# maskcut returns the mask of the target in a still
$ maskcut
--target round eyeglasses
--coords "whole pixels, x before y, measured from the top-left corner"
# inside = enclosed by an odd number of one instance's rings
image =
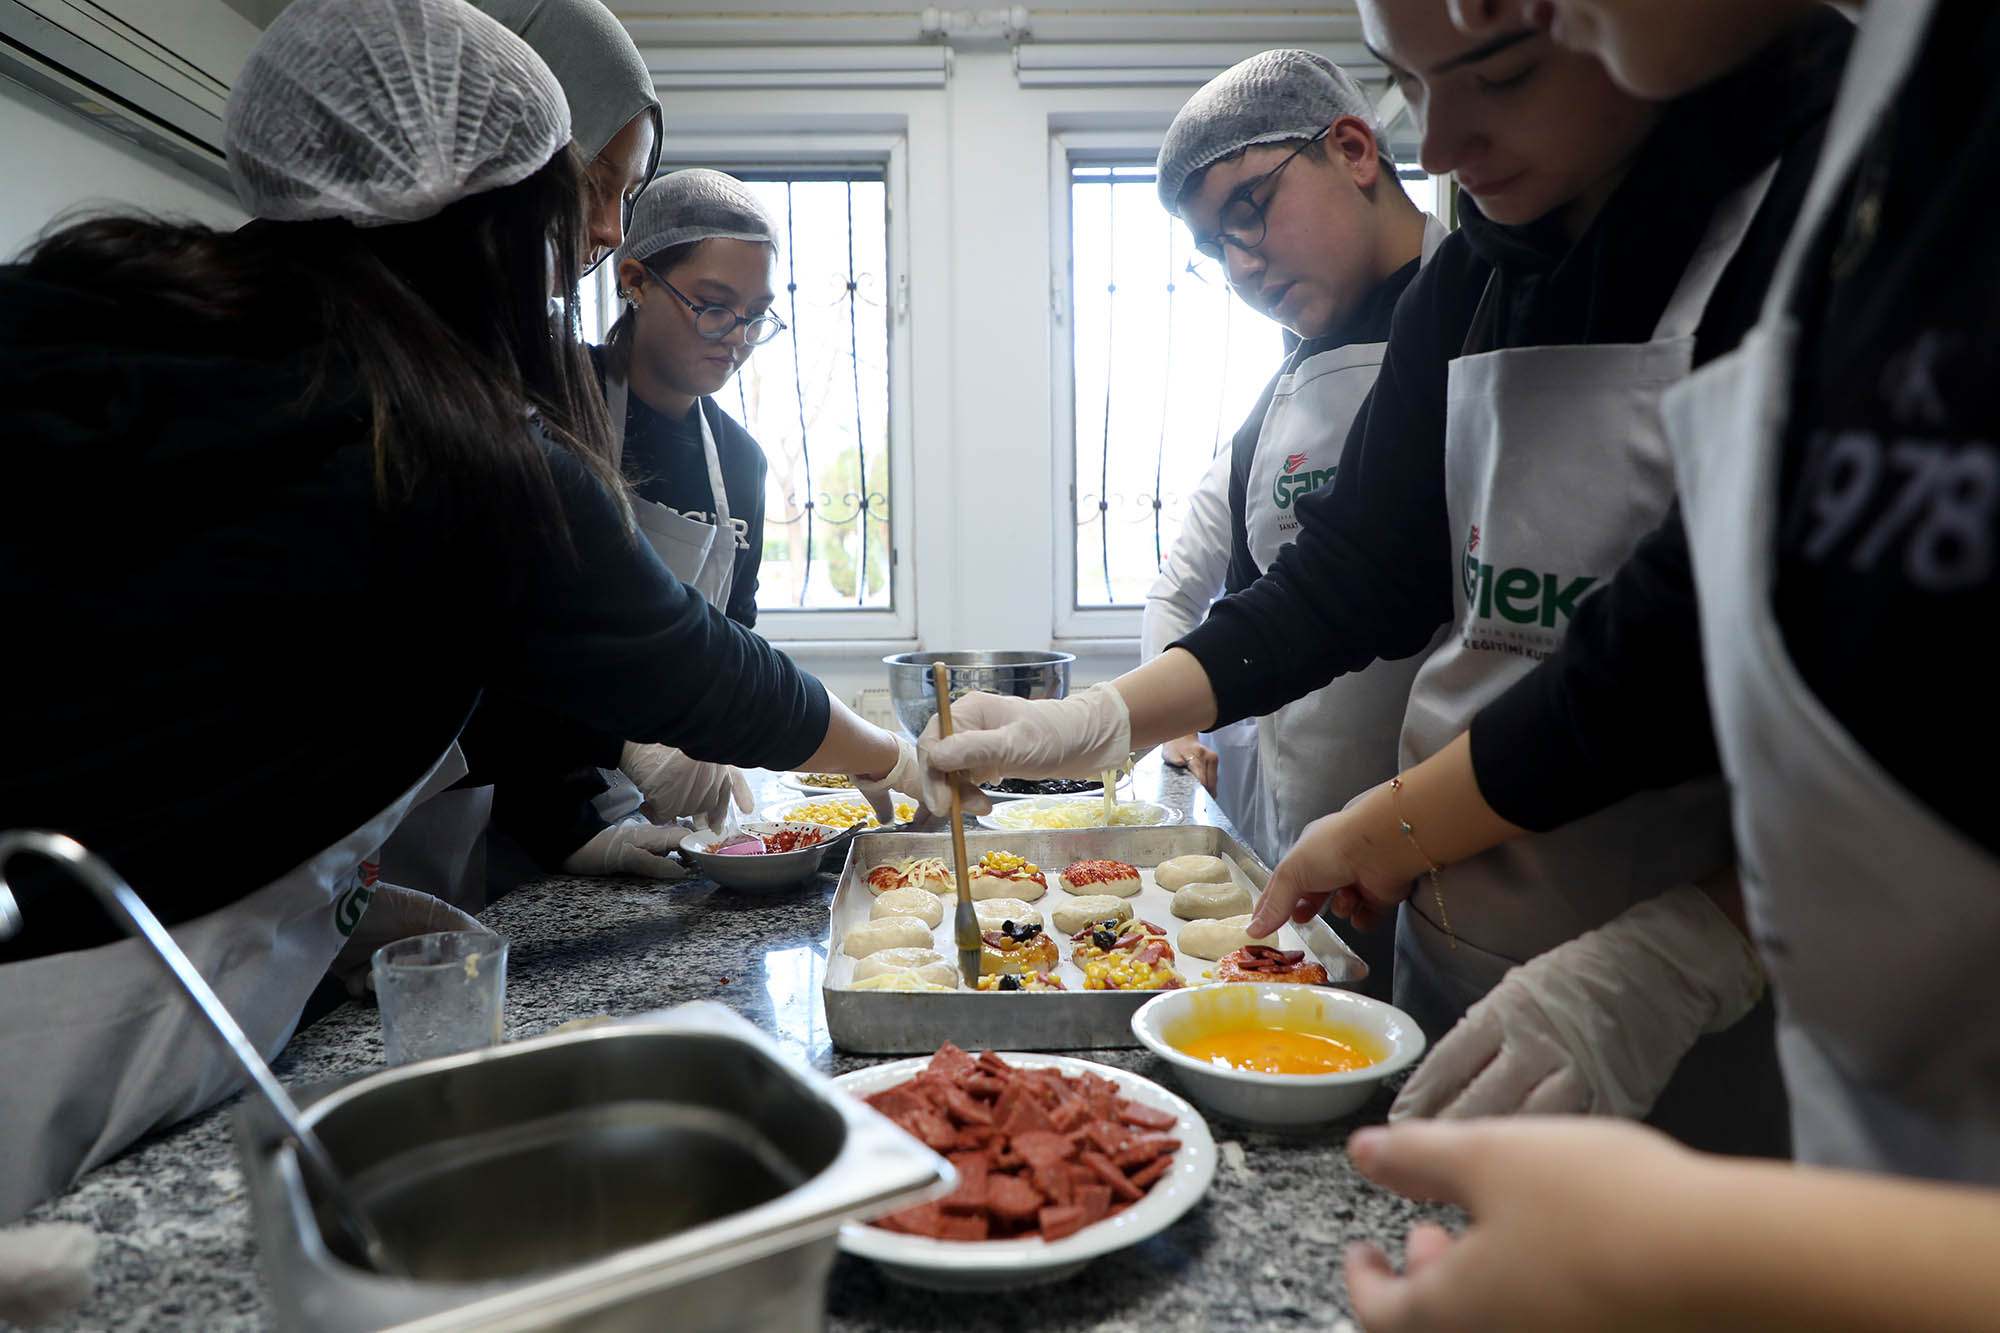
[[[740,327],[744,329],[745,344],[753,347],[767,342],[788,327],[783,320],[767,312],[754,316],[743,316],[724,305],[696,303],[649,267],[647,273],[692,312],[697,336],[708,341],[721,341]]]
[[[1224,261],[1225,247],[1232,246],[1242,251],[1250,251],[1262,244],[1267,232],[1267,212],[1277,193],[1276,187],[1264,192],[1300,153],[1326,137],[1328,130],[1323,130],[1303,142],[1270,170],[1237,186],[1225,200],[1218,214],[1219,225],[1216,232],[1195,242],[1195,248],[1200,256],[1217,263]]]

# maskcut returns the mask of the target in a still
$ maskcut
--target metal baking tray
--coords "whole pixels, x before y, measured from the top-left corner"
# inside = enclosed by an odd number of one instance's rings
[[[1130,1016],[1156,992],[884,992],[847,989],[854,963],[839,950],[848,927],[866,921],[875,897],[864,883],[867,871],[885,862],[908,857],[952,856],[950,834],[875,833],[861,835],[850,844],[832,906],[824,1000],[830,1037],[844,1051],[871,1054],[926,1054],[948,1039],[967,1049],[1068,1050],[1139,1045],[1130,1028]],[[1150,869],[1164,859],[1187,854],[1213,854],[1233,863],[1254,891],[1261,891],[1270,873],[1245,846],[1224,830],[1210,826],[1171,826],[1023,831],[967,831],[967,855],[974,861],[988,851],[1013,852],[1037,864],[1050,881],[1048,893],[1034,904],[1045,914],[1066,896],[1054,877],[1073,861],[1102,857],[1129,862],[1145,871],[1146,887],[1134,901],[1136,914],[1167,928],[1176,946],[1182,921],[1165,910],[1169,895],[1151,884]],[[1316,918],[1303,927],[1285,926],[1277,940],[1282,947],[1303,949],[1326,969],[1333,984],[1350,984],[1366,977],[1369,968],[1322,920]],[[934,949],[954,960],[951,901],[946,899],[944,921],[934,933]],[[1176,963],[1191,984],[1200,980],[1204,961],[1184,956]]]

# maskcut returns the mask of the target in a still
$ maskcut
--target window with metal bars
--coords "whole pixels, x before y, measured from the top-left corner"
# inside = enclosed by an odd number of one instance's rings
[[[1233,299],[1219,265],[1199,261],[1186,228],[1159,206],[1152,163],[1104,161],[1073,155],[1068,172],[1073,457],[1073,610],[1084,611],[1140,607],[1178,533],[1188,498],[1216,453],[1226,448],[1283,357],[1283,335],[1275,324]],[[1412,167],[1399,173],[1405,190],[1420,209],[1435,211],[1433,179]]]
[[[762,202],[783,230],[773,308],[789,328],[758,348],[716,398],[762,446],[768,465],[764,545],[757,598],[760,611],[884,610],[895,604],[890,515],[889,423],[890,376],[887,256],[888,198],[881,167],[732,167],[720,163]],[[601,335],[618,315],[613,276],[607,263],[584,295],[583,325]]]
[[[1072,161],[1069,169],[1072,399],[1074,452],[1074,608],[1139,607],[1178,531],[1188,496],[1217,452],[1225,448],[1283,357],[1280,329],[1236,301],[1218,272],[1189,271],[1195,254],[1186,228],[1157,202],[1152,164]]]

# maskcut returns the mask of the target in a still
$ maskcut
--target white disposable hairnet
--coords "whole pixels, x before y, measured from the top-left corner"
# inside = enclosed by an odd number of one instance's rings
[[[657,177],[636,199],[624,244],[616,254],[619,261],[629,258],[643,262],[668,249],[685,243],[717,238],[779,244],[778,224],[736,177],[707,168],[688,168]]]
[[[1312,138],[1342,116],[1358,117],[1369,127],[1384,158],[1388,153],[1386,137],[1369,98],[1350,76],[1321,55],[1304,50],[1282,49],[1258,53],[1223,72],[1201,87],[1177,113],[1165,136],[1156,164],[1158,195],[1164,207],[1176,216],[1187,181],[1196,173],[1244,149],[1261,144]]]
[[[341,217],[362,226],[421,221],[460,198],[517,183],[541,168],[571,139],[570,118],[563,92],[548,68],[523,40],[463,0],[294,0],[260,37],[230,93],[223,122],[227,160],[238,196],[253,216],[290,221]]]

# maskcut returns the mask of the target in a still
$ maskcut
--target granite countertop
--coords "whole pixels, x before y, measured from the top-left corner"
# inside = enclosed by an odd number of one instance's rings
[[[1098,1261],[1067,1281],[1006,1296],[948,1296],[901,1287],[864,1261],[841,1255],[830,1283],[828,1328],[835,1330],[1178,1329],[1332,1328],[1348,1314],[1338,1255],[1345,1241],[1370,1238],[1396,1250],[1411,1223],[1447,1214],[1380,1191],[1356,1176],[1341,1145],[1352,1126],[1381,1118],[1388,1103],[1382,1093],[1354,1119],[1300,1134],[1265,1133],[1210,1116],[1222,1159],[1207,1198],[1162,1235]],[[481,917],[511,939],[505,1035],[520,1039],[591,1014],[631,1015],[703,998],[727,1004],[773,1034],[815,1069],[836,1074],[878,1062],[832,1049],[819,996],[832,874],[784,896],[741,895],[704,881],[550,878],[533,881],[493,903]],[[255,1269],[251,1219],[231,1133],[231,1102],[151,1139],[92,1173],[75,1190],[34,1210],[27,1220],[84,1222],[101,1237],[94,1299],[55,1328],[98,1330],[194,1328],[215,1332],[269,1328],[274,1320]],[[297,1086],[350,1075],[381,1063],[381,1030],[373,1008],[350,1002],[296,1035],[274,1066],[281,1081]],[[1179,808],[1200,823],[1227,824],[1189,777],[1153,760],[1138,771],[1139,792]],[[1137,1048],[1073,1052],[1173,1085],[1165,1064]]]

